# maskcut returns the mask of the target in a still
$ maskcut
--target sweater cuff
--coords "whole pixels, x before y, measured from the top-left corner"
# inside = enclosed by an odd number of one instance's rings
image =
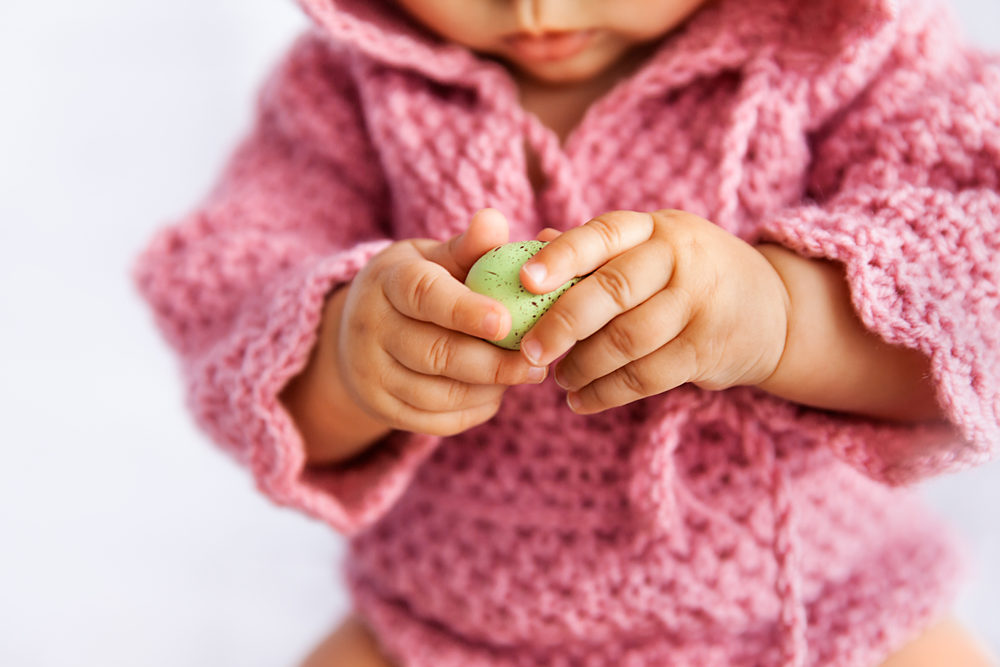
[[[276,503],[297,508],[347,534],[354,534],[380,518],[403,492],[419,465],[436,447],[439,437],[394,431],[364,454],[339,465],[307,470],[304,444],[297,428],[278,397],[288,382],[304,368],[315,344],[326,297],[336,286],[351,281],[369,259],[390,244],[389,240],[364,243],[344,252],[303,262],[261,295],[256,307],[248,307],[235,335],[190,376],[190,401],[200,423],[218,441],[251,469],[259,488]]]
[[[983,201],[949,194],[942,203],[940,194],[932,191],[891,198],[883,194],[860,196],[848,206],[825,208],[817,206],[796,207],[760,225],[757,241],[776,242],[804,256],[834,260],[844,265],[854,307],[865,327],[891,344],[922,351],[931,360],[932,380],[947,421],[901,424],[815,411],[806,418],[814,421],[813,430],[841,457],[876,479],[893,484],[913,482],[931,475],[963,469],[989,460],[1000,445],[1000,354],[996,333],[1000,328],[1000,309],[995,287],[987,284],[988,263],[996,260],[988,240],[966,236],[957,247],[951,248],[938,237],[957,237],[956,229],[984,219]]]

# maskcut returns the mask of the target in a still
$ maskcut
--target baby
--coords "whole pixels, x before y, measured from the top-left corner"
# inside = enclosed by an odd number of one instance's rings
[[[313,653],[307,665],[438,667],[474,665],[987,665],[990,660],[948,615],[960,565],[951,539],[904,486],[924,477],[985,462],[1000,442],[1000,63],[960,45],[945,11],[917,0],[300,0],[316,27],[299,40],[261,94],[259,119],[203,207],[159,235],[137,264],[138,283],[182,359],[196,417],[216,440],[250,468],[265,494],[323,520],[351,538],[345,572],[356,612]],[[493,346],[512,326],[504,306],[462,285],[471,264],[496,245],[530,237],[551,242],[520,269],[524,288],[542,294],[577,276],[587,276],[560,298],[512,352]]]

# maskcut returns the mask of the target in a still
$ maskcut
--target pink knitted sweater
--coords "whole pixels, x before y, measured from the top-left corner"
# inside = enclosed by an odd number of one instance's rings
[[[384,0],[300,0],[316,26],[296,43],[261,93],[258,119],[208,198],[190,216],[158,234],[136,265],[138,285],[183,363],[191,409],[211,436],[251,470],[264,494],[325,521],[351,538],[345,572],[355,606],[399,665],[417,667],[576,665],[873,665],[920,631],[950,604],[959,560],[952,542],[903,486],[922,477],[985,462],[1000,445],[1000,65],[958,43],[949,17],[921,3],[890,0],[717,0],[666,39],[645,66],[595,104],[565,143],[518,106],[515,84],[502,66],[426,35]],[[353,462],[306,470],[301,439],[276,395],[304,365],[314,344],[324,296],[395,238],[449,236],[463,230],[473,212],[490,205],[508,214],[514,239],[530,238],[545,225],[565,229],[611,209],[685,208],[750,241],[774,240],[807,255],[844,262],[855,306],[865,325],[882,338],[928,354],[946,424],[896,425],[798,406],[747,387],[712,393],[688,386],[592,417],[573,415],[554,383],[512,388],[494,420],[452,438],[395,432]],[[526,175],[525,143],[539,153],[547,184],[535,194]]]

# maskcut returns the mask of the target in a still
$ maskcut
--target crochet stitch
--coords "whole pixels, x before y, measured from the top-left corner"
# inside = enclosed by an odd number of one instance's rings
[[[388,653],[403,667],[582,665],[872,665],[891,653],[948,609],[961,561],[950,537],[903,485],[989,460],[1000,438],[1000,62],[961,45],[947,11],[914,0],[718,0],[664,40],[646,64],[595,104],[565,142],[518,106],[515,82],[499,64],[434,39],[383,0],[299,0],[316,25],[298,40],[261,92],[257,121],[202,206],[156,236],[136,264],[136,280],[166,337],[181,357],[191,409],[203,428],[251,471],[264,494],[329,523],[351,539],[345,571],[354,603]],[[854,305],[865,326],[886,341],[926,353],[947,423],[895,424],[802,407],[747,387],[711,392],[688,386],[586,418],[570,413],[556,384],[512,387],[494,420],[448,439],[396,431],[356,459],[337,466],[306,468],[302,442],[277,394],[304,366],[315,341],[324,298],[396,238],[449,238],[485,206],[507,214],[513,239],[532,238],[544,225],[564,230],[606,210],[680,208],[702,216],[750,242],[773,240],[805,255],[844,263]],[[527,176],[525,142],[538,154],[546,185],[535,194]]]

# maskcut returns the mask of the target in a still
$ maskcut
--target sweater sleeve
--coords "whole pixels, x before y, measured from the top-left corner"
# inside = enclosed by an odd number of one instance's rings
[[[336,467],[306,468],[302,439],[277,397],[287,383],[303,368],[315,343],[325,297],[339,285],[350,281],[368,259],[391,243],[385,186],[376,155],[368,140],[346,62],[317,36],[305,36],[295,45],[262,90],[253,128],[232,154],[217,184],[196,211],[159,232],[134,264],[134,278],[169,343],[180,356],[189,405],[201,427],[226,451],[251,470],[260,489],[277,503],[296,507],[350,535],[382,516],[404,490],[420,462],[430,454],[439,438],[395,431],[359,458]]]
[[[820,130],[814,143],[814,164],[809,177],[809,201],[763,220],[758,239],[777,242],[806,256],[832,259],[844,264],[854,307],[865,326],[887,342],[921,351],[930,359],[936,394],[949,424],[894,425],[812,411],[805,416],[814,435],[831,446],[836,453],[874,478],[897,485],[981,463],[995,455],[1000,443],[1000,62],[958,45],[945,26],[930,21],[897,45],[884,67],[863,93]]]

